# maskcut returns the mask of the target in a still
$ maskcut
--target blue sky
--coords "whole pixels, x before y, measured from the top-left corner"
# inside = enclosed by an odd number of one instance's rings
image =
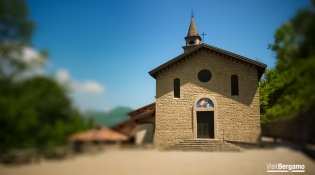
[[[70,82],[72,91],[71,95],[76,106],[83,110],[91,109],[108,110],[118,106],[128,106],[135,109],[155,101],[155,80],[147,72],[182,53],[185,42],[184,38],[187,34],[192,8],[195,15],[195,20],[199,33],[206,32],[205,43],[264,63],[273,68],[275,61],[275,54],[267,49],[268,44],[273,43],[273,34],[279,26],[293,17],[297,10],[310,4],[309,0],[264,0],[260,1],[244,0],[235,1],[229,0],[168,0],[66,0],[45,1],[41,0],[27,0],[30,11],[30,18],[36,22],[36,30],[33,37],[33,48],[38,51],[44,49],[49,52],[49,63],[47,67],[48,74],[56,77],[60,80]]]

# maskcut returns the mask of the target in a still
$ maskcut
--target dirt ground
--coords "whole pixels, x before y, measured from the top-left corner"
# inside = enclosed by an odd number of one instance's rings
[[[53,161],[43,160],[38,163],[26,165],[14,166],[10,166],[0,165],[0,174],[3,175],[88,175],[105,175],[103,174],[116,175],[163,175],[167,174],[172,175],[199,175],[222,174],[226,175],[231,174],[254,175],[274,174],[267,171],[267,163],[297,164],[305,164],[305,173],[279,173],[282,174],[302,174],[315,175],[315,164],[314,160],[307,156],[303,152],[287,147],[276,147],[278,148],[246,150],[243,152],[193,152],[171,151],[160,151],[152,149],[120,149],[108,150],[94,155],[88,154],[76,156],[74,158],[58,161]]]

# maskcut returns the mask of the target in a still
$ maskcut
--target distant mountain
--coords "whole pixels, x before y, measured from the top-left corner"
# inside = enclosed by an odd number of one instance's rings
[[[119,106],[121,107],[117,107],[107,112],[103,111],[89,111],[84,114],[84,116],[88,117],[92,117],[94,120],[95,124],[102,124],[108,127],[109,127],[113,126],[130,118],[127,114],[129,112],[133,110],[129,107],[125,107]]]

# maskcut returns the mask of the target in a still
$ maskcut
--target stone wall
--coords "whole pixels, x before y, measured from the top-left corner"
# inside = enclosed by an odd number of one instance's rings
[[[298,116],[292,119],[281,121],[271,123],[267,123],[261,124],[261,131],[262,129],[261,135],[264,136],[268,137],[279,138],[290,141],[304,144],[308,143],[311,144],[315,144],[315,127],[314,129],[315,121],[315,110],[314,108],[310,108],[307,112],[303,112]]]
[[[138,124],[136,128],[136,134],[135,141],[137,145],[146,144],[152,144],[153,140],[154,132],[154,124],[152,123],[147,123],[143,124]]]
[[[249,142],[254,142],[258,141],[260,130],[259,91],[258,93],[258,72],[255,66],[247,63],[241,62],[236,59],[226,58],[200,49],[183,62],[168,70],[158,74],[156,78],[156,124],[154,142],[157,147],[163,147],[181,141],[179,140],[196,138],[196,104],[199,99],[206,97],[211,99],[214,103],[214,111],[215,139],[220,139]],[[231,76],[234,74],[238,76],[239,88],[239,96],[231,96]],[[212,75],[211,80],[205,83],[199,81],[197,75],[201,69],[207,69],[211,71]],[[175,99],[173,93],[173,82],[175,78],[180,78],[180,99]]]

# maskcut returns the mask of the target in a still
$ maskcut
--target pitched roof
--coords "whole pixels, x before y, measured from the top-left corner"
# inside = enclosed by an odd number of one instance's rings
[[[123,134],[124,134],[130,137],[134,137],[135,135],[135,129],[137,124],[136,123],[133,119],[128,119],[130,120],[127,120],[118,124],[115,124],[117,125],[111,127],[111,129]]]
[[[202,44],[196,46],[190,50],[180,55],[165,63],[150,71],[149,74],[154,78],[156,78],[157,74],[162,71],[165,70],[172,68],[173,66],[186,60],[186,59],[190,59],[193,55],[197,54],[197,51],[201,49],[211,53],[218,54],[224,57],[231,58],[250,64],[254,66],[258,69],[258,79],[260,79],[265,70],[267,66],[267,65],[262,63],[245,57],[216,47],[206,44],[202,43]]]
[[[155,103],[155,102],[148,105],[142,107],[128,113],[129,116],[134,120],[138,120],[142,118],[149,117],[154,117],[155,115]]]
[[[122,134],[105,127],[101,126],[101,127],[96,128],[86,131],[75,134],[70,137],[70,141],[126,141],[129,139],[128,136],[126,136]]]

